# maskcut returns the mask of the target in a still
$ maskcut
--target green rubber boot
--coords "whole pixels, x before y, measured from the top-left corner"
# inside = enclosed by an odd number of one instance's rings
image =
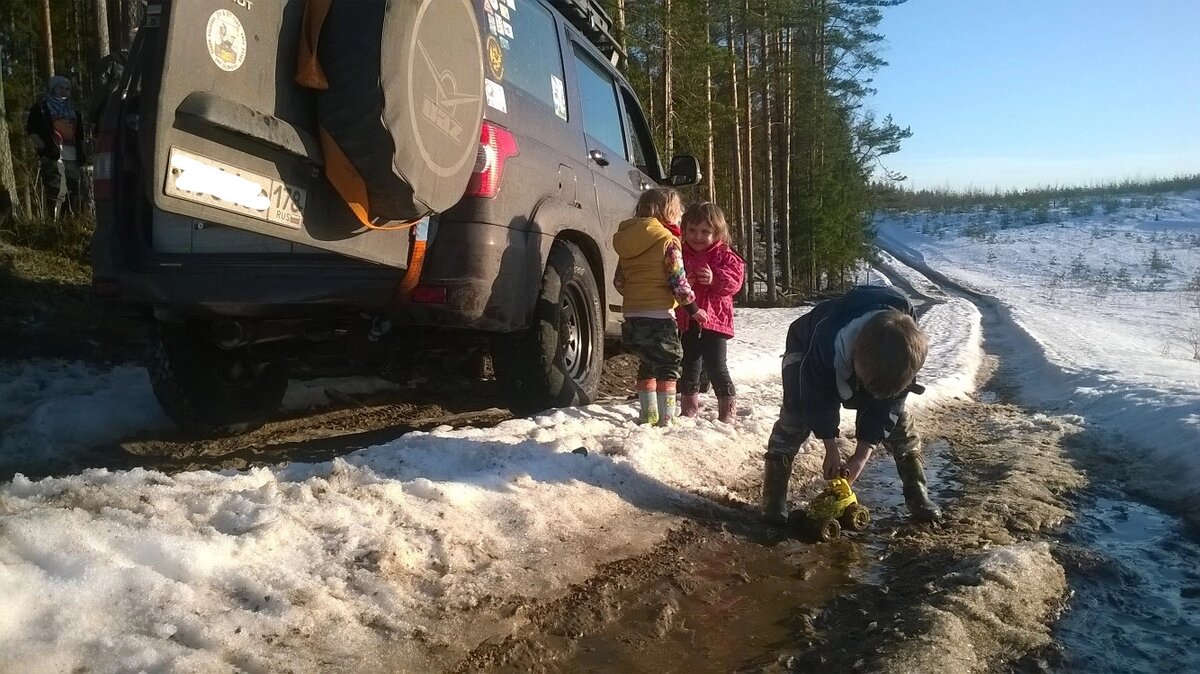
[[[765,521],[776,526],[784,526],[788,520],[787,501],[793,458],[783,454],[773,453],[767,453],[765,457],[765,465],[762,500]]]
[[[903,483],[903,493],[907,507],[913,519],[922,522],[941,521],[942,513],[939,507],[930,500],[927,489],[922,456],[920,450],[910,450],[895,457],[898,474]]]

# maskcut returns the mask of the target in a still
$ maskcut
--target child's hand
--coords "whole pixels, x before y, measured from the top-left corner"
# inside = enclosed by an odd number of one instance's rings
[[[695,274],[697,283],[704,285],[708,285],[712,283],[713,279],[713,274],[711,268],[707,265],[697,270]]]
[[[697,323],[702,326],[706,323],[708,319],[708,315],[704,309],[698,309],[695,314],[691,315],[691,319]]]
[[[837,448],[836,441],[830,442],[825,442],[825,454],[822,469],[823,475],[825,479],[832,479],[837,476],[842,468],[843,464],[841,455]]]

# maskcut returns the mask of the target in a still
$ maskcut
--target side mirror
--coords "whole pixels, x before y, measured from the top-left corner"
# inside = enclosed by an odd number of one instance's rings
[[[677,155],[672,159],[668,178],[666,182],[673,187],[680,187],[698,184],[703,176],[699,161],[695,156],[687,155]]]

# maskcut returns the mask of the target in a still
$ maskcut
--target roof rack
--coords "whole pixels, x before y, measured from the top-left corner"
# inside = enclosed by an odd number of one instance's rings
[[[613,34],[614,25],[611,17],[603,8],[597,0],[549,0],[551,4],[578,30],[586,36],[600,51],[606,55],[615,67],[626,56],[626,52]]]

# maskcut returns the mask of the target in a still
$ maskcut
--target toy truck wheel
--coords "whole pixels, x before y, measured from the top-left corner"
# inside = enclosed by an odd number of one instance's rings
[[[815,536],[820,542],[830,542],[836,540],[840,537],[841,527],[836,519],[828,519],[821,522],[814,522]]]
[[[863,506],[856,504],[852,504],[846,508],[841,518],[841,525],[845,528],[852,531],[859,532],[866,530],[870,523],[870,514],[868,509]]]

